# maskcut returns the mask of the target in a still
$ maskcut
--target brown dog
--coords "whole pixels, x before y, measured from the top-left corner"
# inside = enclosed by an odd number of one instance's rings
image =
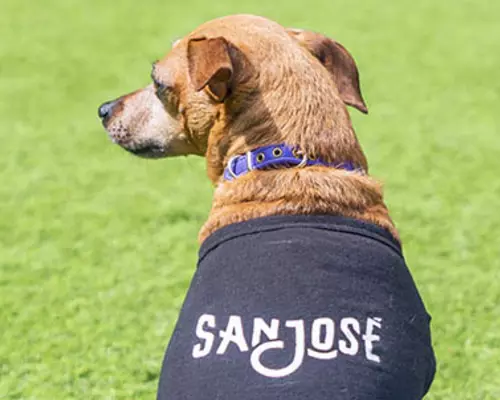
[[[380,185],[368,175],[367,162],[353,129],[346,104],[366,113],[367,109],[360,91],[358,71],[353,58],[342,45],[320,34],[300,30],[286,29],[274,22],[256,16],[238,15],[210,21],[176,43],[168,55],[153,65],[151,85],[102,105],[99,114],[112,140],[136,155],[153,158],[194,154],[206,157],[208,176],[216,187],[211,212],[198,237],[202,243],[214,233],[232,224],[270,216],[325,215],[342,216],[376,226],[381,232],[377,240],[390,243],[391,249],[399,248],[399,238],[384,203]],[[223,178],[224,170],[232,158],[259,147],[282,143],[298,150],[309,159],[320,159],[327,163],[349,163],[358,167],[356,172],[320,165],[303,168],[283,168],[253,171],[232,181]],[[366,398],[417,399],[428,389],[433,371],[433,355],[426,335],[425,350],[426,379],[414,376],[411,385],[421,395],[396,395],[404,378],[396,377],[389,383],[382,375],[373,381],[385,384],[386,395],[378,397],[382,389],[376,386]],[[365,328],[353,319],[343,319],[338,323],[346,338],[339,348],[351,356],[356,346],[346,346],[347,340],[357,335],[365,343],[366,357],[361,363],[380,362],[380,357],[373,355],[374,327],[381,327],[382,317],[364,318],[367,322]],[[208,377],[199,390],[206,395],[189,397],[181,389],[165,389],[160,398],[203,398],[246,399],[242,390],[221,390],[216,395]],[[204,356],[214,340],[205,328],[216,328],[215,316],[200,316],[196,330],[197,339],[204,338],[205,348],[201,344],[193,346],[193,358]],[[241,318],[232,316],[220,336],[223,340],[216,354],[224,354],[229,342],[224,342],[231,331],[232,341],[243,352],[248,350],[244,337],[237,338],[241,328]],[[428,329],[428,317],[412,284],[408,283],[416,308],[408,311],[413,319],[395,322],[394,326],[409,326],[417,322]],[[282,378],[294,368],[277,370],[259,367],[261,352],[251,358],[253,368],[265,376]],[[275,392],[268,388],[265,392],[272,398],[304,398],[305,389]],[[322,337],[314,341],[315,324],[328,332],[334,320],[312,319],[313,346],[328,340]],[[398,299],[397,288],[392,288],[385,301],[389,308]],[[254,320],[255,345],[258,349],[261,321]],[[287,327],[295,327],[298,337],[300,328],[299,320],[286,321]],[[363,244],[352,245],[352,253],[362,252]],[[403,354],[404,344],[387,351]],[[248,398],[264,398],[261,392],[248,393]],[[181,317],[180,322],[196,326],[196,321]],[[266,331],[270,340],[276,326],[269,325]],[[183,335],[179,334],[172,339],[178,348]],[[196,374],[193,366],[182,379]],[[198,373],[207,377],[213,369]],[[350,395],[357,389],[347,385]],[[365,398],[344,396],[324,398]],[[304,247],[313,250],[315,242]],[[277,289],[273,286],[262,297]],[[313,350],[311,357],[321,358]],[[406,359],[408,369],[414,368]],[[247,380],[247,374],[237,379]],[[412,281],[405,275],[404,282]],[[315,285],[322,286],[319,278]]]
[[[166,57],[154,64],[152,75],[153,84],[101,106],[100,114],[112,139],[132,153],[146,157],[167,157],[192,154],[206,156],[208,177],[217,185],[211,213],[200,234],[200,241],[222,226],[260,216],[287,214],[336,214],[373,222],[391,231],[394,236],[398,236],[384,203],[380,185],[369,176],[324,168],[288,169],[250,174],[230,185],[220,180],[224,167],[233,155],[242,154],[258,146],[280,143],[298,146],[311,157],[319,157],[327,161],[352,162],[367,171],[367,162],[355,135],[345,103],[367,113],[360,91],[357,67],[351,56],[343,46],[319,34],[297,30],[286,30],[276,23],[254,16],[234,16],[209,22],[178,42]]]

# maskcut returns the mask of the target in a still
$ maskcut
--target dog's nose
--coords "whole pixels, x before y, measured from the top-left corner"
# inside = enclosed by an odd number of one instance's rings
[[[114,101],[109,101],[104,103],[99,107],[98,112],[99,117],[104,121],[106,121],[111,115],[113,111],[113,109],[117,102],[116,100],[112,100]]]

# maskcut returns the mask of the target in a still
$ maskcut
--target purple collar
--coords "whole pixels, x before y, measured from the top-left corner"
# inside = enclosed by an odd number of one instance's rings
[[[363,173],[363,170],[350,162],[328,163],[319,159],[310,159],[295,149],[283,144],[260,147],[248,152],[243,155],[238,155],[230,158],[224,172],[223,176],[225,180],[231,181],[253,170],[261,170],[281,167],[285,168],[290,167],[321,166],[325,166],[348,171],[359,172]]]

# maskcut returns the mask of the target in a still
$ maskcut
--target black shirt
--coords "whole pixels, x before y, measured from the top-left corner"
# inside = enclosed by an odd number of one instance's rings
[[[210,236],[202,245],[198,265],[165,356],[158,391],[158,399],[254,400],[298,399],[327,400],[373,400],[380,399],[403,400],[421,399],[429,388],[436,370],[429,328],[430,320],[403,258],[399,245],[388,232],[378,226],[343,217],[329,216],[277,216],[256,219],[222,228]]]

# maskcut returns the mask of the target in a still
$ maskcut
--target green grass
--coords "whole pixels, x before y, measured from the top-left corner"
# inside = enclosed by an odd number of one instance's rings
[[[353,52],[360,67],[364,92],[370,108],[370,116],[353,115],[357,131],[370,160],[372,173],[386,182],[387,201],[403,237],[406,256],[433,319],[433,337],[438,360],[438,374],[428,399],[500,399],[500,161],[500,79],[498,43],[500,3],[486,0],[411,0],[319,1],[315,2],[255,0],[243,7],[230,0],[176,2],[155,0],[54,0],[50,1],[2,0],[0,15],[0,399],[153,399],[161,360],[197,258],[197,231],[207,215],[212,194],[201,158],[154,161],[137,160],[109,142],[95,114],[100,102],[149,83],[150,62],[167,52],[171,40],[186,33],[209,18],[237,12],[250,12],[271,17],[288,26],[313,28],[336,38]]]

